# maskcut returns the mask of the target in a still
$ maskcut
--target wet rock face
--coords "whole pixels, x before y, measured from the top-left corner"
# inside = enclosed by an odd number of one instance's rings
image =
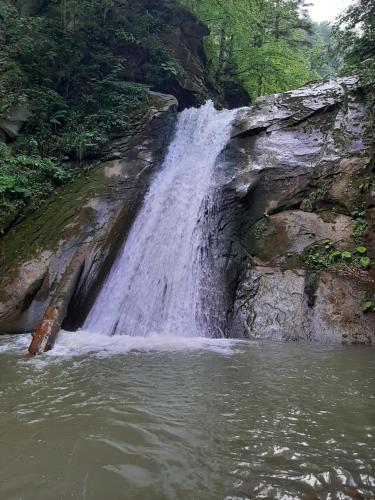
[[[192,13],[176,4],[175,0],[119,0],[119,4],[123,3],[127,7],[141,14],[148,12],[154,13],[163,20],[164,29],[160,34],[160,38],[178,63],[180,68],[180,74],[154,86],[155,90],[176,96],[180,109],[198,105],[210,98],[219,101],[220,97],[218,93],[210,84],[207,77],[207,72],[208,63],[204,48],[204,37],[209,34],[208,28],[195,17]],[[128,77],[135,81],[145,81],[144,66],[147,62],[148,55],[139,48],[133,52],[129,46],[124,54],[127,60]]]
[[[177,111],[177,100],[173,97],[151,92],[150,107],[139,128],[139,132],[129,140],[114,142],[105,154],[108,158],[63,190],[47,204],[9,231],[0,242],[0,282],[0,334],[32,331],[38,326],[47,310],[58,310],[65,318],[67,307],[69,320],[64,326],[68,328],[75,328],[80,326],[105,276],[126,236],[153,175],[161,164]],[[69,307],[69,303],[74,303],[74,307]],[[73,281],[73,268],[76,275]]]
[[[253,107],[242,110],[234,127],[232,140],[225,154],[226,181],[219,216],[219,249],[222,256],[221,279],[226,284],[227,316],[226,331],[228,336],[375,343],[375,315],[362,313],[363,302],[373,299],[375,292],[375,273],[373,268],[365,270],[358,265],[355,249],[359,244],[365,246],[369,258],[375,258],[375,247],[371,229],[374,225],[374,195],[373,148],[370,123],[362,93],[355,79],[349,78],[332,82],[310,85],[296,91],[262,98]],[[332,251],[350,251],[353,257],[346,262],[327,262]],[[315,254],[320,256],[322,262],[314,262]]]

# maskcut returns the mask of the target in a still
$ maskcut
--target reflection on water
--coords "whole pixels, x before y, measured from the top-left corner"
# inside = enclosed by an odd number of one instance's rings
[[[373,349],[362,347],[348,347],[196,340],[191,342],[170,338],[133,339],[130,345],[124,337],[94,353],[94,345],[83,334],[63,334],[54,353],[31,361],[23,355],[29,337],[0,338],[0,500],[48,500],[71,499],[93,500],[226,499],[264,498],[347,499],[372,498],[375,493],[375,358]]]

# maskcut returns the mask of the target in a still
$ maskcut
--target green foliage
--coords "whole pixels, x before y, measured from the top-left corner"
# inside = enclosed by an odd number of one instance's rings
[[[20,150],[30,153],[30,142],[42,156],[67,157],[81,161],[84,155],[94,153],[107,141],[113,137],[129,134],[132,114],[145,104],[145,86],[127,81],[136,78],[155,86],[180,75],[180,67],[160,38],[163,22],[156,13],[140,14],[128,8],[122,8],[112,0],[54,0],[49,2],[47,16],[23,17],[11,0],[5,0],[0,7],[0,40],[2,47],[0,59],[0,117],[10,110],[14,104],[28,103],[33,113],[18,142]],[[127,55],[135,48],[145,54],[143,62],[134,67],[134,62]]]
[[[375,312],[375,305],[373,301],[369,300],[370,301],[366,301],[362,306],[362,310],[364,313],[368,313]]]
[[[375,0],[357,0],[347,9],[339,19],[334,28],[335,35],[338,42],[338,47],[342,55],[344,63],[348,67],[373,58],[375,53]]]
[[[334,27],[334,32],[335,42],[339,56],[341,60],[341,72],[351,74],[356,73],[359,77],[362,84],[366,90],[369,111],[373,114],[375,99],[375,92],[374,88],[375,76],[375,0],[358,0],[352,3],[339,19]]]
[[[352,253],[348,251],[343,251],[345,252],[342,252],[341,256],[343,260],[348,262],[352,261]]]
[[[367,221],[361,218],[358,218],[352,222],[352,234],[354,238],[361,238],[367,235],[369,228]]]
[[[369,257],[365,256],[360,258],[360,266],[364,269],[368,269],[370,266],[371,262]]]
[[[329,264],[331,264],[340,260],[341,258],[341,252],[337,251],[338,250],[334,250],[330,253],[329,258]]]
[[[330,240],[325,240],[324,245],[326,250],[328,250],[332,248],[334,247],[332,246],[334,246],[332,241]]]
[[[362,210],[354,210],[351,214],[354,219],[362,218],[366,216],[366,212]]]
[[[61,13],[59,9],[51,12],[49,17],[37,18],[25,18],[31,23],[34,33],[33,40],[26,46],[19,48],[14,61],[23,77],[23,99],[30,103],[33,114],[26,127],[20,139],[22,146],[32,139],[40,154],[74,157],[81,160],[84,152],[95,150],[112,137],[119,134],[126,134],[129,115],[144,102],[145,93],[142,87],[134,84],[122,85],[123,74],[126,70],[126,59],[114,53],[123,42],[123,38],[119,41],[116,37],[119,31],[115,29],[120,21],[117,17],[111,20],[107,13],[107,23],[103,25],[99,22],[102,12],[101,2],[85,0],[78,6],[77,2],[70,2],[70,14],[73,24],[69,30],[61,21]],[[14,11],[8,23],[12,22],[12,33],[17,22],[22,27],[26,22],[18,13]],[[15,44],[22,37],[22,33],[14,33]],[[8,47],[10,52],[15,53],[11,42]],[[126,39],[129,44],[129,35]]]
[[[316,70],[309,62],[309,51],[313,43],[318,43],[312,38],[313,27],[308,17],[305,2],[300,0],[179,0],[182,4],[194,12],[210,29],[210,35],[207,39],[206,47],[210,58],[212,69],[212,77],[216,83],[224,87],[229,83],[237,80],[243,84],[253,99],[261,95],[289,90],[319,76]],[[317,53],[315,59],[322,58]]]
[[[37,204],[52,192],[57,185],[70,179],[71,168],[67,162],[80,164],[86,159],[98,154],[101,147],[111,139],[131,134],[138,116],[144,113],[147,104],[146,85],[160,85],[180,76],[180,67],[161,39],[161,34],[166,27],[157,10],[141,14],[112,0],[51,0],[44,2],[43,15],[24,16],[14,0],[1,0],[0,9],[0,118],[5,117],[22,103],[32,114],[11,148],[2,148],[0,154],[0,231],[27,204]],[[137,85],[134,80],[145,82]]]
[[[355,267],[365,269],[369,269],[372,263],[370,258],[364,255],[367,250],[363,245],[356,248],[357,255],[353,255],[352,251],[346,250],[342,252],[338,251],[330,240],[326,240],[323,245],[317,245],[306,248],[301,255],[301,259],[308,268],[317,269],[331,268],[335,266],[349,265]]]
[[[37,207],[41,201],[53,192],[56,188],[69,180],[70,176],[69,169],[65,166],[64,168],[58,164],[55,158],[43,158],[38,155],[34,156],[19,154],[12,154],[8,146],[0,143],[0,232],[2,232],[18,213],[26,204]]]
[[[341,252],[336,251],[331,245],[329,248],[325,247],[324,248],[318,247],[309,247],[304,250],[301,255],[302,260],[307,267],[314,269],[321,269],[326,268],[330,266],[336,262],[341,259]]]
[[[310,70],[321,78],[326,79],[336,77],[338,64],[334,43],[332,36],[332,27],[326,20],[325,22],[313,24],[314,32],[309,38],[311,45],[309,52],[309,58]]]
[[[366,253],[367,252],[367,248],[363,246],[360,246],[356,248],[356,251],[357,253],[362,255]]]

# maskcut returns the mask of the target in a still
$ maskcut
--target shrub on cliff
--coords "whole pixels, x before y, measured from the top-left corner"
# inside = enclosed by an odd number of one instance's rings
[[[156,12],[142,15],[121,4],[108,0],[50,0],[40,12],[33,16],[24,15],[12,0],[3,0],[0,5],[0,44],[2,48],[0,56],[0,142],[5,133],[1,131],[1,123],[12,122],[15,113],[21,106],[29,116],[23,128],[9,135],[11,146],[0,158],[0,174],[3,190],[0,200],[0,231],[4,229],[25,204],[32,203],[36,195],[39,201],[51,193],[56,179],[51,179],[50,172],[42,167],[48,162],[70,175],[71,168],[66,162],[79,164],[86,158],[97,154],[105,143],[114,137],[129,135],[134,127],[135,116],[146,106],[146,85],[158,84],[179,73],[178,65],[160,38],[162,23]],[[24,165],[20,158],[28,158],[31,167],[24,173]],[[20,186],[27,178],[27,197]],[[31,185],[38,185],[38,189],[29,189]]]

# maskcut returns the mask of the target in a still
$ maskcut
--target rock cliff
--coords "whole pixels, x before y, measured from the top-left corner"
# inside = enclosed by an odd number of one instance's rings
[[[295,339],[368,343],[375,342],[375,315],[368,311],[374,302],[375,282],[374,262],[375,252],[374,238],[375,204],[372,124],[362,91],[354,77],[331,82],[313,84],[292,92],[259,99],[254,107],[244,109],[235,125],[232,140],[225,154],[225,173],[227,180],[221,204],[217,209],[217,243],[222,255],[221,281],[226,284],[223,301],[227,303],[226,331],[231,336],[271,339]]]
[[[187,10],[176,6],[175,0],[162,0],[158,2],[151,0],[126,0],[125,4],[140,13],[149,12],[153,13],[161,18],[165,27],[160,37],[180,66],[180,72],[165,82],[153,86],[155,90],[173,95],[178,99],[180,109],[200,104],[210,98],[218,101],[223,99],[208,80],[208,62],[204,47],[204,37],[209,34],[207,26],[202,23],[191,13]],[[128,64],[132,69],[133,79],[142,82],[144,78],[144,71],[142,67],[148,55],[139,53],[126,53]]]
[[[374,294],[375,274],[375,204],[372,126],[362,89],[353,77],[336,81],[312,84],[295,91],[259,99],[255,106],[241,109],[233,129],[232,137],[219,162],[216,202],[207,219],[209,235],[205,254],[212,269],[211,284],[217,284],[213,311],[206,311],[212,319],[212,335],[263,339],[308,340],[327,342],[374,343],[375,336]],[[1,241],[0,333],[32,331],[40,322],[47,310],[48,326],[57,327],[65,317],[64,326],[73,329],[80,326],[131,225],[151,177],[160,165],[177,109],[177,101],[172,97],[155,93],[150,95],[150,109],[133,138],[113,144],[104,154],[105,160],[11,230]]]

